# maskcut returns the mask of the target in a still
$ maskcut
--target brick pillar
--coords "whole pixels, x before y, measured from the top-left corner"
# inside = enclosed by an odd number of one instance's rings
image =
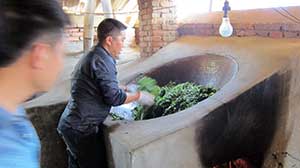
[[[176,9],[174,0],[138,0],[139,10],[139,43],[141,51],[141,57],[147,57],[152,55],[156,52],[161,48],[171,42],[176,40],[177,35],[176,31],[177,27],[176,18]]]

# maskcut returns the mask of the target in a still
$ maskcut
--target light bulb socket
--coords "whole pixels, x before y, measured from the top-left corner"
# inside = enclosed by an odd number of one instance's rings
[[[228,17],[228,11],[232,10],[231,9],[230,5],[229,7],[229,2],[226,0],[225,0],[223,8],[224,13],[224,17]]]

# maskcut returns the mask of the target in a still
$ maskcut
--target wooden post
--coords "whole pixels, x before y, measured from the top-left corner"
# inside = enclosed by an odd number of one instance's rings
[[[212,11],[213,0],[210,0],[209,7],[209,12],[213,12]]]
[[[96,7],[96,0],[88,0],[87,3],[86,14],[85,12],[84,19],[84,34],[83,32],[84,40],[84,53],[88,53],[90,49],[93,45],[94,37],[94,14]]]
[[[114,18],[113,13],[112,7],[111,0],[101,0],[103,11],[105,14],[104,13],[105,18]]]

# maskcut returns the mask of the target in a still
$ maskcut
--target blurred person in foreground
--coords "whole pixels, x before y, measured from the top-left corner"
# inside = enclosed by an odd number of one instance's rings
[[[0,168],[38,168],[40,165],[39,161],[40,157],[40,142],[35,130],[28,118],[24,110],[20,105],[34,94],[38,92],[47,91],[53,84],[63,66],[63,58],[64,50],[63,41],[64,27],[70,23],[68,17],[64,12],[56,0],[1,0],[0,3]]]

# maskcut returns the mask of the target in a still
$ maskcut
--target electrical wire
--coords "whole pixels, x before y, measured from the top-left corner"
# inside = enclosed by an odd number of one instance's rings
[[[89,13],[91,12],[81,12],[77,14],[75,11],[75,13],[71,12],[73,13],[70,12],[69,14],[74,14],[79,16],[82,15],[88,14],[101,15],[99,16],[112,14],[114,15],[135,14],[139,13],[139,11],[130,11],[128,12],[111,12],[113,13],[109,12],[93,13],[94,12]],[[169,9],[177,7],[174,4],[173,6],[161,7],[157,8],[153,8],[153,11],[157,11],[165,9]]]
[[[292,18],[282,13],[280,13],[282,12],[275,8],[271,8],[274,10],[282,16],[286,18],[287,19],[288,19],[293,22],[299,24],[300,24],[300,21],[296,20],[293,19],[295,18]]]
[[[292,14],[286,9],[282,7],[279,8],[281,9],[287,13],[287,14],[295,19],[300,22],[300,19],[294,15]]]
[[[291,17],[284,14],[279,10],[276,8],[272,8],[272,9],[282,16],[291,21],[295,23],[298,23],[298,21],[293,18],[291,18]]]

